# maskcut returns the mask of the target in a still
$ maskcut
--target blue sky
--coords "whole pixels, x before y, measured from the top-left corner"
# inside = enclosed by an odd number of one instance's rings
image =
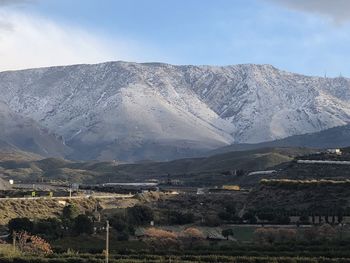
[[[92,63],[110,60],[124,60],[141,62],[156,61],[178,64],[197,64],[224,65],[248,63],[270,64],[285,70],[311,75],[350,76],[350,68],[348,64],[350,57],[350,26],[349,19],[350,1],[343,0],[157,0],[0,0],[0,70],[80,63]]]

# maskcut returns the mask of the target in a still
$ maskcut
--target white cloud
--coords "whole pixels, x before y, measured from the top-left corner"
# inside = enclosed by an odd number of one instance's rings
[[[21,4],[25,4],[32,1],[30,0],[0,0],[0,6],[11,5]]]
[[[142,59],[141,50],[134,42],[123,39],[110,38],[98,33],[92,33],[77,27],[73,27],[70,25],[57,24],[52,21],[39,17],[26,15],[22,13],[6,10],[0,10],[0,71],[8,70],[47,66],[86,63],[95,63],[113,60],[133,60]]]
[[[350,0],[269,0],[281,4],[287,7],[292,9],[310,13],[322,15],[326,16],[330,18],[337,24],[341,24],[350,20]]]

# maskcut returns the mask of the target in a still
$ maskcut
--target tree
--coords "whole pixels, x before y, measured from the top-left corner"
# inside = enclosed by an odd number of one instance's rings
[[[184,213],[177,211],[169,211],[168,214],[168,220],[170,224],[177,224],[181,225],[193,223],[195,219],[195,218],[194,214],[189,212],[185,213]]]
[[[337,213],[338,223],[341,223],[343,220],[344,214],[344,210],[343,209],[339,209]]]
[[[226,221],[230,221],[232,218],[232,214],[226,211],[222,211],[218,213],[218,217],[222,220]]]
[[[222,235],[228,239],[226,240],[228,240],[230,236],[234,236],[234,232],[233,229],[226,229],[222,230]]]
[[[289,216],[285,216],[282,215],[278,216],[277,216],[275,220],[277,224],[289,224],[291,221]]]
[[[108,221],[110,221],[110,225],[115,229],[120,232],[129,230],[128,229],[128,224],[127,220],[124,216],[120,214],[116,214]]]
[[[231,203],[226,204],[225,208],[226,212],[227,212],[233,215],[236,213],[236,204],[231,202]]]
[[[146,230],[144,234],[146,243],[154,249],[164,248],[169,249],[167,248],[173,247],[177,248],[179,247],[179,243],[178,236],[176,233],[170,231],[154,228],[150,228]]]
[[[71,204],[68,204],[70,205],[64,207],[63,210],[62,215],[64,219],[67,219],[71,220],[75,218],[79,215],[80,211],[79,210],[75,205]]]
[[[274,214],[270,212],[261,212],[257,214],[257,215],[259,219],[259,220],[264,221],[273,221],[274,219]]]
[[[259,244],[266,244],[264,243],[270,244],[274,243],[276,240],[276,230],[271,228],[257,228],[254,232],[254,237],[255,241]]]
[[[23,231],[28,232],[32,232],[33,230],[33,226],[34,226],[33,222],[29,221],[31,220],[27,218],[13,218],[15,219],[11,219],[8,224],[9,231],[11,234],[15,231],[16,232],[21,232]]]
[[[320,226],[318,230],[319,237],[323,240],[330,240],[334,239],[336,235],[336,231],[332,226],[328,224],[323,224],[325,225]]]
[[[256,216],[251,212],[247,212],[243,215],[242,219],[248,223],[251,224],[256,224],[257,222]]]
[[[280,230],[279,228],[277,235],[279,243],[280,242],[287,242],[294,241],[296,240],[297,232],[295,229],[285,229],[281,228]]]
[[[237,169],[239,170],[236,170],[236,175],[239,176],[243,176],[245,173],[245,171],[241,169]]]
[[[93,232],[93,224],[91,220],[88,216],[81,214],[74,219],[74,232],[79,235],[84,233],[87,234],[92,234]]]
[[[43,236],[47,239],[56,239],[62,236],[62,223],[59,219],[55,218],[50,218],[46,219],[41,219],[34,223],[34,229],[33,233],[38,235]]]
[[[190,247],[191,249],[194,243],[205,239],[205,237],[203,233],[199,229],[192,227],[185,229],[181,234],[182,239],[186,242],[187,241],[189,241],[190,245]]]
[[[301,224],[309,224],[310,223],[309,220],[309,216],[305,215],[301,215],[303,216],[300,216],[299,220]]]
[[[41,255],[48,255],[53,253],[53,252],[49,243],[43,239],[37,236],[28,234],[28,233],[24,231],[25,232],[20,232],[16,234],[17,244],[17,245],[20,250],[20,251],[32,254]]]
[[[304,229],[303,234],[304,239],[307,241],[311,241],[311,242],[316,240],[317,239],[319,235],[318,236],[318,231],[317,227],[313,226],[312,227]]]
[[[128,208],[127,212],[128,214],[129,222],[135,225],[143,225],[153,220],[154,216],[153,211],[150,207],[141,205],[136,205],[136,206],[129,208]]]
[[[204,220],[204,225],[211,227],[214,227],[219,226],[221,222],[219,218],[215,215],[207,215]]]

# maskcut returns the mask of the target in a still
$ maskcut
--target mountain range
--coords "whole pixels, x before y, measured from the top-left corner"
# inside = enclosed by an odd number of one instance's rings
[[[219,67],[213,66],[180,66],[158,63],[132,63],[119,61],[90,65],[76,65],[0,72],[0,97],[3,102],[0,110],[15,119],[14,125],[5,125],[0,133],[0,140],[46,156],[57,155],[75,159],[123,160],[128,161],[147,160],[169,160],[200,155],[206,152],[233,144],[252,144],[282,139],[291,136],[322,131],[334,127],[350,124],[350,80],[346,78],[328,78],[305,76],[279,70],[269,65],[261,65],[249,64]],[[19,123],[26,122],[28,130],[22,133],[31,136],[27,141],[21,134],[12,133],[14,127],[19,127],[16,123],[20,119]],[[13,137],[20,139],[18,144]]]

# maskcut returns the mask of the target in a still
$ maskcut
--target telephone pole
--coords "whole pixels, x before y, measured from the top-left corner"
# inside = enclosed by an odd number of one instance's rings
[[[106,247],[105,254],[106,258],[105,262],[108,263],[109,261],[109,222],[107,219],[106,224]]]
[[[13,242],[13,251],[16,251],[16,233],[14,230],[12,234]]]

